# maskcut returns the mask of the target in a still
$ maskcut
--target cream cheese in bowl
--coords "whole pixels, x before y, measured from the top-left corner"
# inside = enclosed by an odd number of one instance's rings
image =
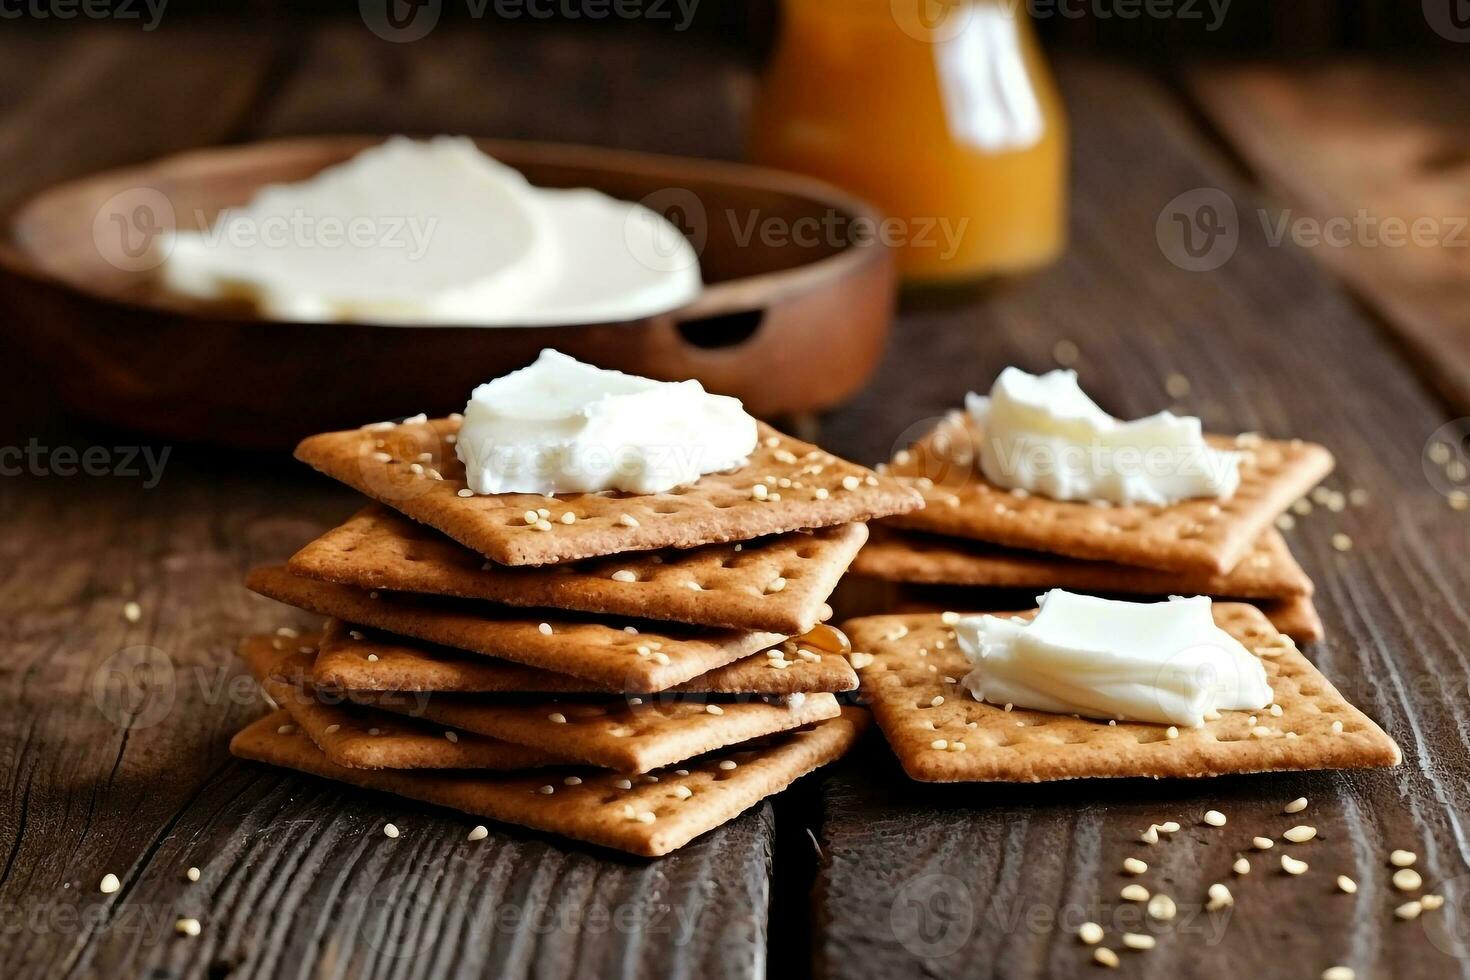
[[[442,137],[421,141],[397,137],[300,182],[263,187],[247,205],[223,212],[207,231],[178,233],[163,240],[162,281],[177,293],[208,300],[245,299],[269,317],[286,320],[494,326],[616,322],[662,313],[687,303],[702,289],[697,254],[675,227],[650,209],[587,189],[555,190],[533,187],[520,173],[485,155],[468,138]]]

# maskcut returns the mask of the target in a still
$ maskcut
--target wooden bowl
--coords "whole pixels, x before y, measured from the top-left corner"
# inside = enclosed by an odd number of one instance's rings
[[[191,152],[62,184],[33,197],[12,215],[0,247],[0,295],[11,324],[50,370],[55,388],[71,409],[106,422],[175,439],[267,448],[289,445],[306,434],[425,411],[432,415],[461,409],[473,386],[528,363],[548,345],[600,366],[666,379],[698,378],[710,390],[737,396],[758,417],[798,416],[835,406],[862,386],[878,363],[892,316],[895,283],[892,255],[858,224],[879,220],[871,207],[817,181],[742,165],[564,145],[482,140],[479,146],[544,187],[586,186],[663,211],[696,243],[707,288],[692,303],[671,313],[615,324],[497,328],[284,322],[260,318],[248,307],[201,303],[169,293],[121,247],[125,228],[135,246],[172,213],[178,228],[206,227],[222,208],[244,204],[263,183],[300,180],[381,140],[355,136],[288,140]]]

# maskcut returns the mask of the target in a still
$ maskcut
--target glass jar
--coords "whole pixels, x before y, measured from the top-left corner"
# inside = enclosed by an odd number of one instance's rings
[[[956,281],[1028,270],[1052,261],[1065,246],[1066,136],[1063,108],[1023,7],[1010,0],[784,0],[781,35],[754,108],[748,148],[753,162],[820,177],[870,200],[890,217],[876,233],[897,248],[901,273],[909,281]]]

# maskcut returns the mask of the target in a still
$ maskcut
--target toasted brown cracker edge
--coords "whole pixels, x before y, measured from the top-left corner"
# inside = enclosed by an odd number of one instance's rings
[[[320,684],[344,690],[472,693],[622,693],[620,688],[485,656],[447,649],[385,634],[366,632],[331,618],[324,626],[313,675]],[[835,693],[857,690],[857,676],[842,653],[815,649],[800,636],[779,643],[780,659],[762,651],[713,670],[666,690],[685,693],[777,695],[820,692]]]
[[[507,610],[471,602],[428,599],[385,592],[374,593],[293,575],[280,565],[252,569],[245,585],[260,594],[306,610],[460,650],[505,659],[597,682],[603,688],[640,692],[658,692],[772,646],[786,638],[777,634],[691,628],[670,624],[643,624],[635,634],[617,627],[561,618],[554,613]],[[542,622],[550,628],[550,634],[540,631]]]
[[[1095,561],[1042,552],[1017,550],[975,540],[901,531],[878,525],[852,565],[852,573],[888,581],[922,584],[1009,588],[1061,588],[1082,592],[1106,592],[1143,595],[1189,594],[1252,599],[1282,599],[1313,594],[1313,583],[1293,557],[1280,533],[1273,528],[1262,533],[1232,570],[1226,573],[1171,572],[1104,561]]]
[[[535,494],[457,495],[468,486],[453,444],[459,430],[458,420],[444,419],[322,434],[304,439],[295,450],[297,459],[418,521],[434,527],[475,551],[504,565],[542,565],[659,548],[687,548],[898,515],[924,505],[919,493],[759,423],[759,443],[746,466],[732,472],[706,475],[690,487],[652,495],[578,494],[551,497]],[[528,523],[525,516],[546,508],[546,520]],[[758,483],[767,491],[761,498],[754,489]]]
[[[528,746],[553,746],[560,756],[626,773],[643,773],[732,745],[832,718],[841,712],[833,694],[802,695],[799,703],[771,704],[760,700],[706,705],[702,700],[652,698],[610,699],[593,702],[550,700],[515,704],[488,702],[482,698],[439,694],[420,699],[356,692],[350,696],[360,703],[409,714],[450,727]]]
[[[1262,737],[1253,736],[1249,712],[1228,712],[1199,729],[1180,728],[1178,738],[1168,739],[1166,726],[1127,722],[1107,723],[1020,709],[1009,710],[976,701],[960,683],[969,665],[939,614],[864,617],[844,624],[853,641],[862,687],[881,729],[910,778],[923,781],[996,781],[1035,782],[1074,778],[1125,777],[1195,777],[1264,771],[1392,766],[1401,761],[1398,747],[1375,723],[1346,701],[1324,676],[1251,605],[1219,603],[1214,606],[1217,623],[1261,657],[1283,715],[1256,712],[1257,724],[1280,733]],[[1343,721],[1344,732],[1333,733],[1332,721]]]
[[[841,756],[855,741],[868,719],[865,711],[845,708],[842,715],[804,731],[778,737],[763,749],[734,749],[687,767],[688,776],[670,770],[659,774],[659,782],[638,781],[627,791],[616,786],[614,774],[585,770],[544,770],[528,775],[486,775],[354,770],[332,765],[304,734],[279,734],[276,729],[290,717],[283,710],[256,721],[232,738],[230,750],[237,757],[289,768],[367,789],[377,790],[503,822],[525,826],[648,857],[662,856],[722,824],[811,771]],[[738,763],[732,771],[719,768],[721,759]],[[692,795],[682,800],[675,790],[683,785]],[[582,780],[578,786],[565,785],[570,776]],[[640,820],[641,813],[653,813],[652,822]],[[552,794],[539,792],[542,786],[552,786]]]
[[[865,524],[849,524],[682,551],[670,550],[605,557],[567,565],[511,568],[486,561],[481,555],[377,503],[298,550],[287,566],[295,574],[360,588],[436,594],[486,600],[515,606],[540,607],[791,635],[806,632],[831,612],[825,602],[867,537]]]
[[[1240,449],[1253,454],[1241,464],[1241,484],[1229,501],[1191,500],[1163,507],[1137,505],[1100,507],[1084,502],[1062,502],[1035,495],[1019,496],[988,482],[978,469],[979,429],[962,413],[950,417],[913,446],[897,455],[887,472],[920,488],[928,504],[923,510],[893,518],[893,525],[913,530],[993,542],[1005,546],[1174,571],[1213,574],[1226,574],[1274,519],[1333,470],[1334,459],[1324,447],[1298,440],[1280,441],[1206,436],[1215,448]]]
[[[517,770],[568,762],[569,756],[468,732],[453,732],[413,719],[353,704],[340,694],[325,695],[311,681],[313,634],[304,634],[287,648],[280,636],[250,636],[243,639],[237,651],[270,700],[286,710],[330,762],[348,768],[383,769],[468,769]]]

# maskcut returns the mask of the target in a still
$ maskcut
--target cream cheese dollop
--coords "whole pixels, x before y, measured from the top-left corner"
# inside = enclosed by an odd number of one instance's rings
[[[348,321],[395,325],[521,326],[618,322],[666,312],[692,300],[702,288],[697,253],[677,228],[651,209],[588,189],[545,189],[532,186],[522,174],[490,157],[467,138],[442,136],[427,140],[395,137],[299,182],[266,186],[244,205],[221,212],[208,229],[160,235],[162,281],[175,292],[204,300],[245,300],[272,318],[307,322]]]
[[[970,393],[965,406],[981,431],[979,454],[981,471],[991,483],[1064,501],[1165,505],[1192,498],[1229,499],[1238,488],[1240,453],[1214,449],[1206,444],[1199,419],[1163,411],[1135,421],[1120,421],[1101,410],[1079,387],[1075,371],[1055,370],[1037,377],[1012,367],[1001,372],[987,397]]]
[[[695,482],[700,476],[743,466],[758,441],[756,423],[736,398],[707,393],[698,381],[662,382],[592,366],[547,348],[532,365],[475,388],[465,410],[455,449],[465,467],[469,489],[478,494],[521,493],[550,494],[609,491],[652,495]]]
[[[1032,620],[986,615],[962,618],[955,625],[957,641],[973,667],[962,682],[977,700],[1061,714],[1198,728],[1217,711],[1264,709],[1274,697],[1260,660],[1213,621],[1210,597],[1172,598],[1165,602],[1135,603],[1075,594],[1057,589],[1039,598],[1040,610]]]

